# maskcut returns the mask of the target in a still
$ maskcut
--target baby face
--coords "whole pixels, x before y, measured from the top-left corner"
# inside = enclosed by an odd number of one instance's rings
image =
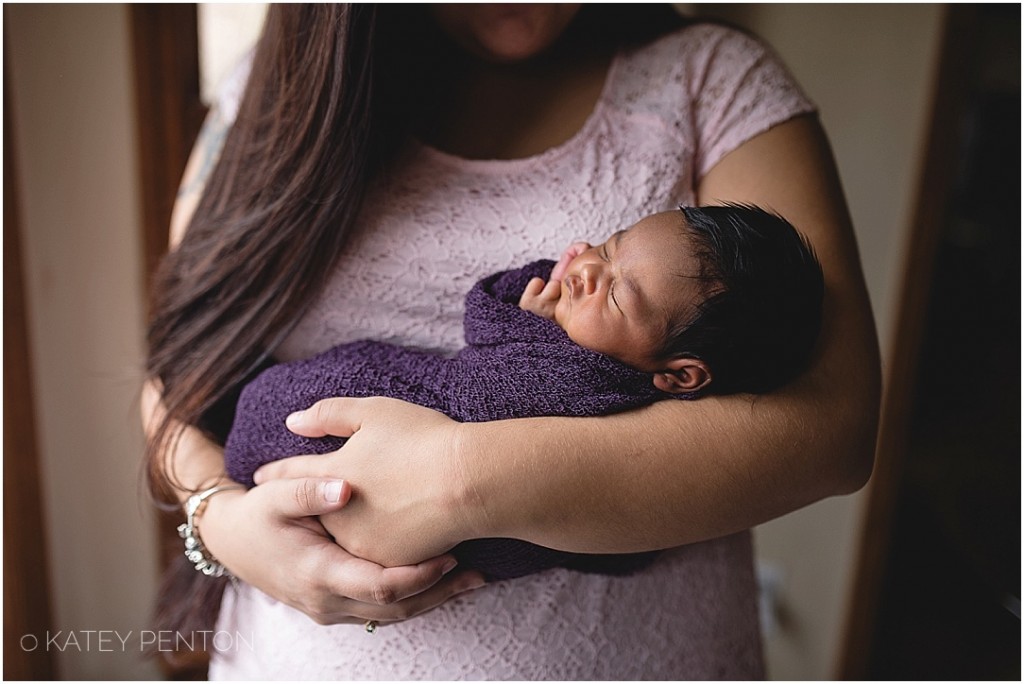
[[[684,231],[680,212],[672,211],[649,216],[627,229],[614,234],[603,244],[587,247],[569,263],[561,282],[560,296],[554,310],[554,319],[577,344],[608,355],[643,371],[658,371],[665,360],[657,357],[671,324],[689,318],[700,298],[698,282],[691,276],[697,274],[697,261],[690,252],[689,240]]]

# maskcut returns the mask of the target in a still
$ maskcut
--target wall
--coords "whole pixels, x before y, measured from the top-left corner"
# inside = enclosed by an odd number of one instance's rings
[[[885,362],[891,348],[897,292],[928,119],[934,68],[938,55],[942,10],[938,5],[759,4],[755,5],[698,5],[699,12],[724,18],[753,30],[773,46],[820,109],[820,115],[832,143],[854,223]],[[779,679],[820,679],[833,677],[853,565],[861,513],[867,495],[863,492],[853,496],[829,499],[756,529],[757,553],[764,567],[777,574],[781,624],[770,632],[766,644],[770,676]]]
[[[258,39],[268,7],[266,3],[205,3],[200,5],[198,13],[200,47],[201,95],[205,103],[212,103],[218,85],[230,72],[242,55]]]
[[[13,113],[29,329],[44,502],[54,610],[50,647],[62,679],[145,679],[158,677],[157,668],[140,657],[141,634],[156,587],[157,566],[152,526],[139,485],[142,440],[136,398],[142,375],[143,296],[133,100],[127,10],[123,5],[13,5],[5,6],[5,33],[11,100],[5,104],[5,116]]]

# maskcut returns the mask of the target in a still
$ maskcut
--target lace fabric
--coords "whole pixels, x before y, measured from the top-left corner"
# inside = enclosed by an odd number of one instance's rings
[[[360,625],[321,626],[248,586],[227,593],[218,630],[233,635],[232,649],[219,653],[210,670],[211,679],[563,680],[705,679],[755,679],[763,676],[753,587],[753,573],[749,532],[668,552],[642,573],[629,577],[608,577],[558,569],[493,584],[456,598],[436,610],[402,623],[382,625],[371,635]]]
[[[412,145],[402,163],[370,192],[360,229],[341,256],[334,276],[277,354],[283,361],[308,357],[338,343],[367,338],[446,353],[462,346],[462,307],[465,293],[482,276],[543,258],[554,258],[576,238],[595,242],[653,212],[695,202],[694,185],[723,156],[753,136],[813,108],[778,61],[758,41],[726,28],[698,24],[616,57],[597,107],[578,134],[562,145],[530,158],[510,161],[461,159],[421,144]],[[500,679],[745,679],[763,677],[750,534],[745,533],[667,552],[651,567],[628,577],[592,575],[561,569],[489,585],[407,622],[383,626],[372,636],[357,625],[322,626],[246,585],[227,595],[218,628],[252,638],[253,649],[239,647],[214,655],[211,678]],[[221,112],[234,111],[233,102],[225,101]],[[237,82],[224,92],[240,92]]]

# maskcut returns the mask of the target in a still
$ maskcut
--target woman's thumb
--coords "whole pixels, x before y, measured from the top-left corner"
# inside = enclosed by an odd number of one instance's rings
[[[360,415],[360,400],[347,397],[335,397],[318,401],[307,409],[292,413],[286,419],[286,425],[293,433],[308,437],[322,437],[328,435],[343,437],[350,437],[359,429]]]
[[[344,506],[351,496],[351,487],[347,481],[335,479],[300,478],[302,479],[276,480],[260,486],[265,487],[269,484],[292,490],[288,492],[282,491],[279,500],[279,511],[284,517],[295,518],[320,515],[334,511]]]

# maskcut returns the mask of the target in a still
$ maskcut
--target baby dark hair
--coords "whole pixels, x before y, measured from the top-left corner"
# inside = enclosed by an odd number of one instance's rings
[[[722,206],[681,207],[686,230],[701,268],[697,277],[704,283],[704,297],[691,318],[668,332],[665,355],[670,358],[689,357],[704,360],[712,374],[709,393],[722,394],[741,392],[766,393],[791,381],[806,368],[821,328],[824,283],[821,267],[809,243],[783,218],[753,205],[730,204]]]

